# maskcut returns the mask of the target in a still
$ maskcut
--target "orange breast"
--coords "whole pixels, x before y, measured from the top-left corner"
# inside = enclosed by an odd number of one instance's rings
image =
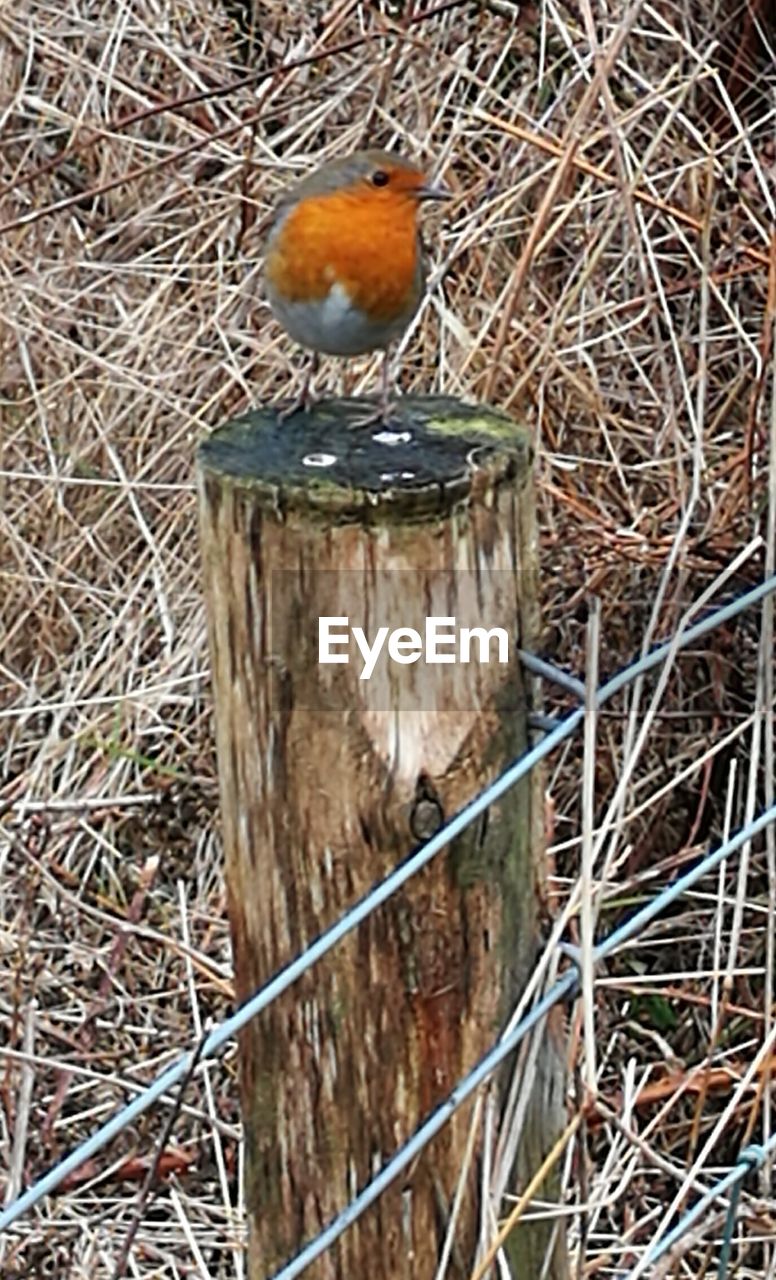
[[[267,257],[266,272],[272,284],[290,302],[323,300],[336,283],[346,290],[353,304],[374,320],[388,322],[401,316],[415,299],[420,285],[416,220],[417,205],[415,199],[398,194],[394,199],[373,198],[358,191],[307,197],[293,208],[274,237]]]

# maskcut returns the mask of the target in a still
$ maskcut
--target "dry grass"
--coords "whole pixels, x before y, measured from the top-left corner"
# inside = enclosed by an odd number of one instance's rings
[[[2,1060],[1,1149],[13,1192],[43,1171],[190,1042],[198,1025],[229,1007],[229,953],[216,831],[216,793],[193,487],[195,443],[205,429],[298,381],[300,362],[260,300],[260,225],[278,190],[315,162],[364,144],[398,145],[442,173],[458,198],[428,229],[436,284],[402,355],[404,386],[488,398],[530,421],[538,442],[547,655],[584,674],[587,597],[601,598],[600,677],[653,640],[672,635],[686,607],[704,592],[739,591],[774,564],[772,333],[766,307],[774,209],[774,30],[766,2],[621,5],[475,3],[421,6],[256,4],[201,0],[24,0],[0,12],[0,223],[2,658],[0,907]],[[573,1021],[568,1049],[601,1099],[594,1118],[563,1155],[573,1248],[582,1270],[612,1274],[634,1263],[669,1206],[709,1182],[745,1139],[769,1134],[776,859],[772,842],[710,882],[599,979],[587,1060],[581,1022]],[[591,904],[602,928],[773,793],[773,666],[767,607],[631,692],[599,717],[596,758],[584,762],[595,802],[582,828],[580,741],[560,753],[548,778],[559,906],[575,899],[583,839]],[[230,1054],[190,1088],[169,1152],[172,1174],[142,1218],[128,1276],[241,1276],[235,1061]],[[3,1244],[2,1276],[111,1277],[131,1223],[142,1169],[163,1123],[158,1111],[86,1170],[83,1184],[39,1206]],[[773,1206],[767,1183],[745,1201],[735,1258],[741,1276],[773,1274]],[[720,1223],[693,1234],[679,1269],[691,1276],[713,1269]],[[355,391],[376,375],[367,362],[326,373]]]

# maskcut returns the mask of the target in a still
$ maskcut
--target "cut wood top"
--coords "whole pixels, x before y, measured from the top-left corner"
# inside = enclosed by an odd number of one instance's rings
[[[317,512],[328,521],[380,523],[438,518],[472,495],[507,483],[519,489],[532,467],[533,451],[530,433],[498,409],[447,397],[406,395],[397,400],[390,425],[357,425],[375,406],[370,400],[330,399],[317,402],[308,412],[300,411],[280,422],[273,408],[260,409],[225,424],[199,445],[199,461],[206,481],[250,489],[255,502],[281,515],[293,509],[310,514]]]

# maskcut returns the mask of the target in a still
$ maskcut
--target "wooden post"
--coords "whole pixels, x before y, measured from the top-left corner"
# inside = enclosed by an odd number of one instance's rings
[[[529,436],[494,410],[437,397],[404,397],[391,431],[354,425],[364,403],[329,400],[280,424],[271,410],[256,412],[217,431],[200,448],[201,527],[211,645],[223,831],[237,995],[242,1001],[299,952],[526,749],[529,693],[514,647],[534,645],[537,629],[536,536]],[[543,850],[542,786],[536,777],[525,780],[241,1034],[240,1055],[251,1280],[265,1280],[345,1206],[493,1043],[534,965]],[[318,1280],[433,1280],[463,1162],[473,1108],[467,1104],[415,1164],[307,1273]],[[427,616],[455,618],[458,627],[506,628],[511,644],[503,666],[491,636],[489,663],[477,661],[477,636],[469,663],[394,662],[383,649],[368,680],[357,644],[329,647],[350,663],[320,663],[321,617],[346,619],[372,642],[379,627],[424,629]],[[543,1102],[532,1107],[524,1144],[533,1162],[519,1182],[524,1185],[562,1126],[562,1068],[550,1048],[539,1064]],[[465,1280],[473,1261],[478,1219],[478,1145],[469,1173],[447,1276]],[[525,1228],[518,1234],[520,1276],[538,1276],[548,1233]],[[555,1249],[551,1280],[566,1275],[562,1249]]]

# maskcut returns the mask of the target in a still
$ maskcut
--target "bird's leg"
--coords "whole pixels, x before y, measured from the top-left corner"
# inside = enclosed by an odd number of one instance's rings
[[[388,347],[384,352],[381,373],[380,389],[377,409],[357,419],[351,420],[349,426],[355,428],[380,424],[386,426],[391,424],[393,406],[391,402],[390,367],[390,359]]]
[[[313,380],[318,371],[320,360],[318,351],[313,351],[309,360],[300,392],[289,404],[278,410],[277,415],[277,421],[283,421],[291,416],[301,409],[305,412],[309,412],[315,402],[312,387]]]
[[[381,375],[380,406],[381,420],[387,424],[390,420],[391,409],[390,396],[390,361],[389,350],[386,346],[383,356]]]

